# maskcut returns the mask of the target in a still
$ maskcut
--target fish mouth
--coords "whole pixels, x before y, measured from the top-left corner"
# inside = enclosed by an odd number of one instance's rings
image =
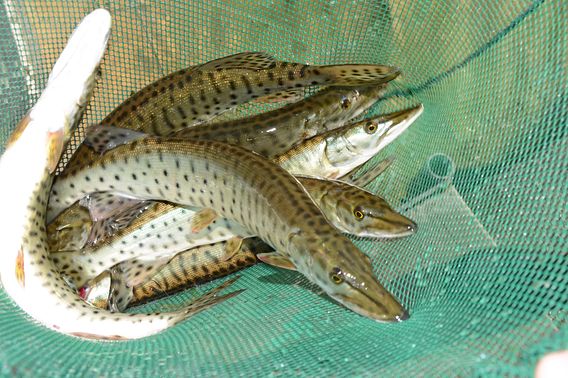
[[[381,217],[380,219],[376,219],[376,223],[369,229],[374,231],[361,232],[360,235],[365,237],[387,239],[398,238],[412,235],[419,229],[416,223],[410,219],[396,212],[392,211],[392,214],[386,217]]]
[[[374,320],[378,322],[385,323],[401,322],[410,318],[410,316],[407,310],[402,307],[389,293],[387,297],[390,302],[390,305],[377,300],[369,295],[363,290],[353,289],[361,296],[359,299],[340,294],[335,294],[331,296],[344,306],[361,315]],[[398,308],[396,312],[388,307],[393,307]]]
[[[393,139],[405,130],[409,126],[423,113],[424,107],[422,104],[420,104],[414,107],[391,113],[385,115],[381,122],[389,122],[391,123],[388,127],[385,133],[385,138],[389,139]]]

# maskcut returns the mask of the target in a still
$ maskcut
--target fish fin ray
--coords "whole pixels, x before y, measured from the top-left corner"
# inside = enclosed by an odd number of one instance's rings
[[[102,154],[107,151],[115,148],[121,145],[127,144],[135,140],[148,136],[144,133],[128,129],[105,125],[95,125],[88,128],[87,135],[84,140],[83,143],[97,153]]]
[[[238,236],[236,236],[231,238],[226,242],[225,247],[225,254],[223,258],[224,261],[228,261],[232,258],[240,251],[243,244],[243,238]]]
[[[269,68],[276,62],[275,58],[263,52],[244,52],[224,57],[199,65],[198,68],[202,70],[234,69],[243,69],[256,71]]]
[[[218,217],[217,213],[213,210],[209,208],[203,208],[196,213],[192,218],[190,224],[192,234],[199,233],[216,220]]]
[[[289,270],[296,270],[296,268],[292,261],[286,257],[276,252],[269,253],[263,253],[257,254],[257,258],[263,262],[270,265]]]

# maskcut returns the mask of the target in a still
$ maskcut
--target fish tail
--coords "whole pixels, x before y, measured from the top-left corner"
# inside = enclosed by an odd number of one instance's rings
[[[237,276],[230,279],[196,299],[192,301],[181,309],[176,312],[178,314],[177,319],[173,319],[176,323],[186,319],[198,313],[221,303],[242,293],[246,289],[241,289],[219,296],[219,293],[230,286],[238,280],[241,276]]]

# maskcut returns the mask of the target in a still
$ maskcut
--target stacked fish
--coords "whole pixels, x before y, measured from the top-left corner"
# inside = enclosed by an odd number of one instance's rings
[[[48,139],[46,156],[38,158],[44,167],[30,187],[23,218],[24,230],[8,268],[2,270],[2,280],[7,291],[24,310],[44,324],[65,334],[94,339],[133,339],[157,333],[198,312],[238,295],[241,291],[219,295],[239,277],[231,279],[179,310],[160,314],[124,314],[125,308],[176,292],[194,284],[222,277],[260,261],[282,268],[297,270],[338,302],[360,314],[379,321],[401,321],[409,317],[407,311],[375,278],[369,258],[356,248],[345,234],[370,238],[394,238],[412,235],[417,225],[392,209],[384,199],[361,188],[388,166],[388,160],[369,173],[355,180],[354,172],[398,136],[422,113],[422,106],[355,121],[384,95],[388,83],[400,75],[396,68],[379,65],[338,65],[316,66],[280,61],[264,53],[245,52],[174,72],[134,94],[97,125],[90,128],[85,139],[61,173],[52,179],[54,157],[60,155],[60,146],[77,117],[67,117],[56,144]],[[220,115],[250,101],[261,103],[286,103],[274,110],[235,120],[219,121]],[[42,297],[44,312],[28,297]],[[93,82],[91,73],[77,83]],[[303,99],[307,89],[319,91]],[[90,85],[85,85],[80,98],[84,99]],[[85,104],[72,97],[69,104]],[[103,11],[95,11],[99,17],[108,18]],[[3,157],[0,169],[10,162]],[[60,107],[66,116],[69,108]]]

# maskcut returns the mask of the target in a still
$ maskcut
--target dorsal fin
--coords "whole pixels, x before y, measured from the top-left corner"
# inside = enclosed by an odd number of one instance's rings
[[[88,129],[87,135],[84,140],[83,143],[96,152],[100,154],[124,144],[126,144],[135,140],[140,139],[147,135],[144,133],[128,129],[104,125],[94,125]]]
[[[243,52],[214,60],[198,66],[199,69],[206,70],[237,69],[245,69],[257,71],[258,70],[267,69],[275,65],[276,61],[274,57],[262,52]]]

